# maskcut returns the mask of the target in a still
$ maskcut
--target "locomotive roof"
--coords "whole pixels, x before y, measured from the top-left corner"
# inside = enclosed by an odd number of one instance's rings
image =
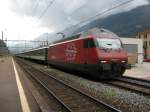
[[[82,32],[81,38],[83,36],[84,37],[89,35],[93,35],[97,38],[119,38],[119,36],[112,32],[106,29],[102,28],[93,28],[89,30],[84,32],[83,34]]]
[[[57,43],[66,41],[74,39],[80,38],[81,33],[79,33],[74,35],[73,35],[66,38],[64,38],[60,40],[53,42],[53,44],[56,44]]]
[[[86,31],[83,31],[79,33],[73,35],[69,37],[65,38],[62,39],[54,42],[51,44],[57,44],[62,42],[69,41],[80,38],[84,38],[90,35],[93,35],[98,38],[119,38],[119,36],[118,36],[114,33],[110,31],[103,28],[93,28]]]

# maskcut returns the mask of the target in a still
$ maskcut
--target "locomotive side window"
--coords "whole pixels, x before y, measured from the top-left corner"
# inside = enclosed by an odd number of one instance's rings
[[[96,45],[94,41],[95,40],[90,39],[86,39],[85,41],[84,39],[84,48],[91,48],[96,47]]]

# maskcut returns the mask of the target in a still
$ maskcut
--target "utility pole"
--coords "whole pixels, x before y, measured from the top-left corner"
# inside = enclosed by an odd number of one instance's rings
[[[2,41],[3,39],[3,30],[2,32]]]
[[[48,32],[47,35],[46,46],[48,46]]]

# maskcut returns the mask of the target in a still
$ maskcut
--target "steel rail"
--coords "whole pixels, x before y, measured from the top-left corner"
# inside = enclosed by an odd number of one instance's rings
[[[138,78],[131,77],[125,76],[124,76],[121,78],[129,81],[132,83],[132,81],[139,85],[144,86],[150,88],[150,81]]]
[[[63,81],[57,79],[49,74],[45,73],[45,72],[40,70],[41,72],[51,77],[56,80],[69,87],[73,89],[86,96],[94,100],[99,103],[100,103],[104,106],[105,106],[111,110],[115,112],[121,112],[121,111],[113,107],[108,104],[107,104],[104,102],[100,100],[93,97],[94,96],[89,95],[86,93],[85,93],[78,89],[73,87],[73,86],[65,84]]]
[[[138,79],[140,80],[134,78],[126,77],[123,77],[119,78],[114,78],[115,80],[120,81],[127,83],[128,83],[139,86],[141,87],[150,89],[150,82],[149,82],[142,80]]]
[[[44,85],[42,81],[33,75],[33,73],[28,70],[23,66],[20,67],[24,69],[23,70],[27,73],[35,80],[47,90],[53,97],[65,107],[68,111],[72,112],[72,110],[59,99],[50,89],[49,91],[49,89],[45,84]],[[20,66],[20,64],[17,59],[17,62]],[[22,62],[21,65],[23,65]]]
[[[33,70],[33,69],[37,71],[41,74],[46,75],[50,77],[60,83],[70,88],[83,95],[91,99],[97,103],[98,103],[104,106],[105,108],[106,106],[109,110],[117,112],[121,112],[121,111],[109,105],[102,101],[95,98],[91,96],[86,93],[85,93],[78,89],[73,87],[70,85],[68,85],[62,81],[57,79],[49,74],[32,66],[32,70]],[[33,75],[33,73],[28,71],[29,70],[25,70],[30,74],[32,74],[31,76],[35,79],[49,92],[62,104],[71,112],[72,112],[72,109],[71,109],[65,104],[51,91],[44,85],[46,84],[42,84],[44,83],[38,79],[38,78]],[[31,68],[31,65],[29,65],[30,66]]]
[[[136,92],[137,93],[144,94],[142,95],[150,96],[150,83],[146,81],[141,80],[139,79],[140,80],[137,79],[125,77],[120,77],[122,78],[114,78],[113,80],[105,82],[103,83],[107,83],[112,85],[115,86],[125,89]]]

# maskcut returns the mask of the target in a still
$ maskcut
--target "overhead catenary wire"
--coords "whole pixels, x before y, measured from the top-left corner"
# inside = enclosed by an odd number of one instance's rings
[[[129,3],[133,1],[136,1],[134,0],[130,0],[126,1],[122,3],[118,4],[115,6],[109,9],[106,9],[105,11],[95,14],[97,15],[92,16],[87,19],[80,21],[80,23],[85,22],[91,19],[94,19],[96,17],[104,14],[117,8]]]
[[[98,16],[100,16],[106,14],[106,13],[111,11],[117,8],[127,4],[133,1],[136,1],[134,0],[128,0],[126,1],[116,5],[115,6],[110,8],[98,13],[97,14],[86,19],[80,21],[76,24],[68,27],[64,29],[68,29],[71,28],[75,26],[77,26],[81,24],[94,19]],[[43,17],[44,15],[52,5],[53,4],[55,0],[51,0],[47,6],[41,14],[40,13],[39,19]]]
[[[107,13],[108,12],[113,10],[117,8],[127,4],[133,1],[136,1],[134,0],[130,0],[126,1],[116,5],[115,6],[108,9],[102,12],[100,12],[95,15],[83,20],[78,22],[77,24],[70,26],[64,29],[69,29],[70,28],[81,24],[91,20],[98,16],[100,16]]]
[[[51,7],[55,0],[51,0],[47,6],[41,14],[40,14],[39,18],[42,18],[49,8]]]
[[[35,14],[36,12],[37,6],[38,8],[39,2],[41,0],[36,0],[35,5],[34,5],[32,13]]]

